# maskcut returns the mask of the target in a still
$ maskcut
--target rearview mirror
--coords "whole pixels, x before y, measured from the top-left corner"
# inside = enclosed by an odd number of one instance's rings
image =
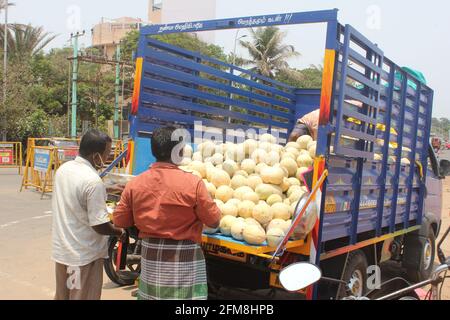
[[[446,177],[446,176],[450,176],[450,161],[446,160],[441,160],[440,163],[440,175]]]
[[[318,282],[322,276],[321,270],[316,266],[312,264],[302,262],[293,264],[284,269],[280,272],[279,279],[281,284],[287,291],[294,292],[298,291]]]

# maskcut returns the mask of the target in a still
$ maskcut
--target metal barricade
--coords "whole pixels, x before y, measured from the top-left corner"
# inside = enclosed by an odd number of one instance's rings
[[[0,142],[0,168],[17,168],[19,176],[22,172],[23,159],[22,158],[23,154],[22,143],[20,142]]]

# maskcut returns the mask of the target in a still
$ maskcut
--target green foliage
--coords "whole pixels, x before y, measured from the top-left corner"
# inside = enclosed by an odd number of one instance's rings
[[[444,139],[448,139],[450,138],[449,133],[450,135],[450,120],[446,118],[442,118],[438,119],[439,118],[433,118],[432,121],[432,134]]]
[[[320,89],[322,85],[322,70],[319,68],[313,66],[302,70],[292,69],[281,70],[277,75],[276,80],[297,88],[301,88],[310,89],[308,88]]]

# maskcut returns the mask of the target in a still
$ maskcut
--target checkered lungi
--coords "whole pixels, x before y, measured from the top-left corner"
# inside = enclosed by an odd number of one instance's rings
[[[141,274],[139,282],[139,300],[206,300],[208,293],[206,266],[205,260],[201,246],[191,241],[180,241],[165,239],[144,239],[142,243]]]

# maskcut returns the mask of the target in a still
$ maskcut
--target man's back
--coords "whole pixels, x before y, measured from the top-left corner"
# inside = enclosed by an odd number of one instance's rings
[[[52,202],[53,212],[53,259],[59,263],[72,266],[81,266],[89,264],[93,261],[107,256],[107,238],[95,232],[92,227],[103,224],[109,221],[105,208],[106,190],[98,174],[88,161],[78,156],[76,160],[68,162],[59,168],[55,176],[55,182]]]

